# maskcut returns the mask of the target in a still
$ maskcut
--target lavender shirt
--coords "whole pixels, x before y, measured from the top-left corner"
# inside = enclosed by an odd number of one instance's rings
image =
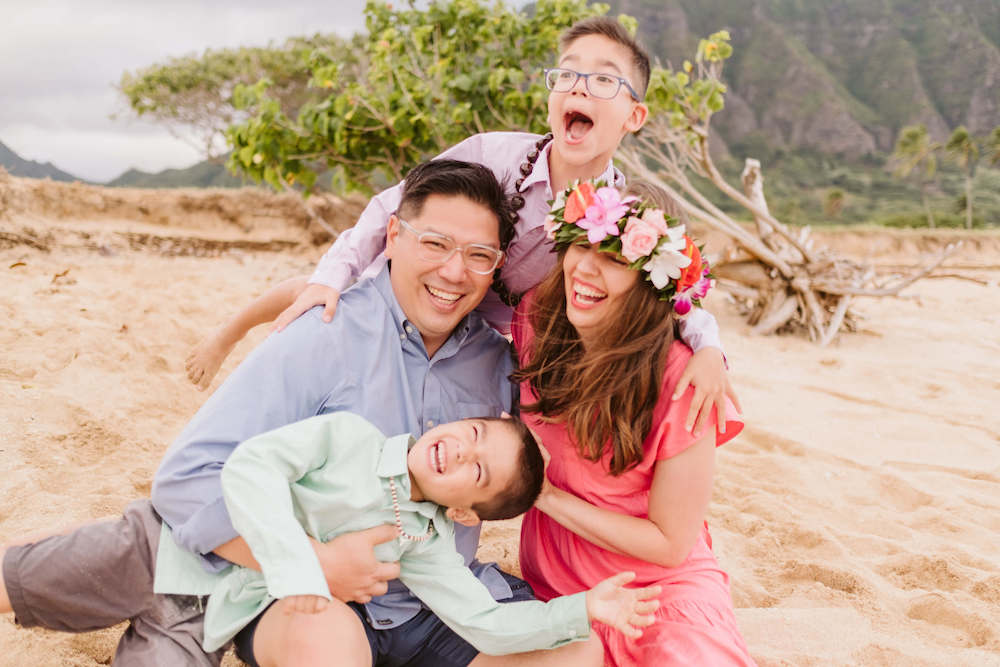
[[[523,293],[540,283],[557,260],[543,227],[544,219],[550,209],[549,203],[554,197],[551,188],[548,161],[551,142],[541,152],[532,171],[524,180],[519,191],[525,202],[515,229],[515,236],[507,251],[507,260],[501,272],[505,283],[514,293]],[[402,184],[397,184],[373,197],[353,228],[345,231],[320,260],[309,282],[327,285],[343,292],[357,278],[377,275],[384,265],[385,235],[389,217],[399,206]],[[510,132],[494,132],[475,135],[448,149],[438,157],[467,161],[486,165],[511,191],[521,164],[540,137],[534,134]],[[695,351],[708,347],[722,348],[718,326],[713,316],[701,309],[694,309],[680,324],[680,337]],[[477,310],[488,323],[502,333],[508,334],[513,311],[490,290]],[[624,186],[625,178],[610,162],[600,179],[613,182],[618,187]]]

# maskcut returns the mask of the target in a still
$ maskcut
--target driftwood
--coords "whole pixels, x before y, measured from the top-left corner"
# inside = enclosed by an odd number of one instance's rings
[[[678,131],[663,118],[654,118],[644,131],[619,152],[618,159],[631,175],[653,182],[672,196],[692,219],[731,238],[739,250],[716,260],[712,270],[720,284],[727,287],[746,315],[754,333],[761,335],[800,329],[821,345],[827,345],[842,331],[858,331],[860,316],[852,307],[858,297],[894,296],[918,279],[925,277],[958,249],[960,243],[949,244],[931,262],[905,275],[879,275],[873,268],[815,246],[808,227],[795,232],[771,215],[763,195],[763,178],[759,161],[748,158],[742,174],[743,190],[739,190],[724,179],[708,154],[708,122]],[[748,211],[754,219],[756,234],[713,204],[690,182],[690,171],[705,178]]]

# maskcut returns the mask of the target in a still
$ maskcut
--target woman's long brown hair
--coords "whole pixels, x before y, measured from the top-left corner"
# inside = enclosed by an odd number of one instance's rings
[[[538,288],[529,318],[535,333],[528,364],[514,373],[513,378],[518,381],[527,380],[539,398],[535,403],[522,404],[522,410],[540,413],[547,421],[565,422],[581,455],[592,461],[600,460],[607,446],[611,447],[610,474],[618,475],[637,464],[643,457],[643,442],[651,429],[653,411],[657,403],[668,349],[674,337],[674,320],[671,302],[661,301],[641,276],[604,328],[585,351],[578,334],[567,318],[562,260],[566,252],[561,250],[557,264]]]
[[[578,334],[566,315],[566,298],[563,268],[565,249],[559,252],[559,260],[537,289],[530,320],[535,336],[527,365],[515,372],[512,377],[518,381],[527,380],[539,399],[533,403],[522,403],[522,410],[539,413],[548,421],[565,423],[582,456],[593,461],[599,461],[607,446],[611,448],[609,472],[617,476],[642,461],[644,441],[651,429],[653,412],[658,400],[668,351],[675,335],[675,319],[671,301],[661,301],[642,275],[586,353]],[[656,205],[667,214],[686,224],[688,218],[670,195],[656,185],[643,181],[633,181],[626,191]]]

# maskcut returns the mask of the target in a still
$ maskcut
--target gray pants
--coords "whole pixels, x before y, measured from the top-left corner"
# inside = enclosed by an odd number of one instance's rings
[[[127,620],[131,623],[118,644],[113,664],[119,667],[219,666],[225,649],[207,655],[202,649],[203,627],[202,599],[191,596],[159,595],[153,593],[154,566],[162,522],[147,499],[131,503],[120,519],[103,521],[84,526],[68,534],[50,537],[38,542],[8,549],[3,561],[3,577],[17,623],[25,627],[40,627],[67,632],[83,632],[106,628]]]

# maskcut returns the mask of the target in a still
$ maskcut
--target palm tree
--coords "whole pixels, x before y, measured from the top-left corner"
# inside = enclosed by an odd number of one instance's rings
[[[928,191],[936,176],[937,162],[936,154],[942,147],[940,143],[930,141],[926,126],[920,124],[903,127],[900,132],[895,149],[891,157],[892,161],[896,163],[896,174],[901,178],[906,178],[916,169],[920,169],[920,185],[923,204],[929,227],[934,229],[935,223],[928,199]]]
[[[989,160],[991,166],[995,166],[1000,165],[1000,126],[996,126],[988,136],[986,140],[987,159]]]
[[[979,150],[975,138],[971,136],[965,126],[960,126],[955,129],[945,145],[945,149],[965,171],[966,229],[972,229],[972,207],[973,203],[972,190],[972,183],[979,157]]]

